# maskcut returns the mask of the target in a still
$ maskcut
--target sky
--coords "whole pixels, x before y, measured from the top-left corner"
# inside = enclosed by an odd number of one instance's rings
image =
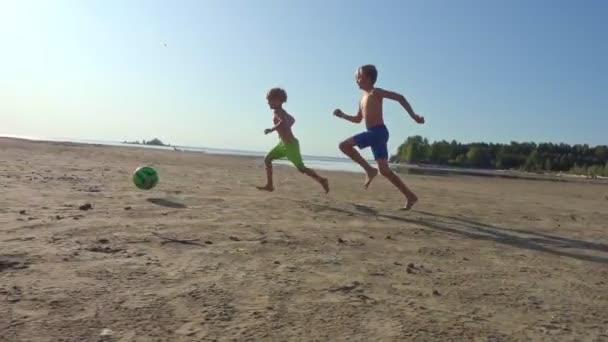
[[[415,110],[426,117],[426,125],[416,125],[396,102],[385,103],[384,117],[391,134],[389,146],[392,153],[409,135],[421,135],[433,140],[502,142],[521,141],[608,144],[608,1],[522,0],[416,0],[290,0],[199,0],[187,1],[127,0],[56,0],[50,1],[0,0],[0,133],[25,136],[119,141],[158,138],[171,144],[262,151],[269,150],[278,141],[276,135],[263,135],[263,129],[272,126],[272,116],[265,99],[266,90],[277,85],[286,88],[289,98],[284,107],[297,118],[294,130],[304,154],[339,156],[338,143],[366,128],[332,117],[335,107],[354,115],[360,94],[353,75],[359,65],[373,63],[380,70],[377,86],[404,94]]]

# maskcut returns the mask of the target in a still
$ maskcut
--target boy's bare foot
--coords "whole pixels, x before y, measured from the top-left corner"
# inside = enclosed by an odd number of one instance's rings
[[[326,194],[329,193],[329,186],[328,179],[326,178],[321,178],[319,181],[323,187],[325,191]]]
[[[406,211],[411,209],[416,203],[418,200],[419,199],[415,196],[413,196],[411,197],[406,199],[406,202],[405,205],[400,209]]]
[[[374,168],[372,168],[372,171],[368,172],[366,176],[366,179],[364,185],[365,189],[369,189],[368,188],[372,181],[378,174],[378,170]]]
[[[272,185],[268,185],[268,184],[262,187],[255,187],[259,190],[263,191],[267,191],[271,192],[274,191],[274,187]]]

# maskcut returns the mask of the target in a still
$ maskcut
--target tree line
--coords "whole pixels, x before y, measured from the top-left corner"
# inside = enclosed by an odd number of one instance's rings
[[[474,168],[513,170],[519,170],[531,172],[566,172],[580,175],[597,176],[608,176],[608,146],[604,145],[592,147],[586,144],[569,145],[564,143],[556,144],[552,143],[514,142],[508,144],[486,143],[474,143],[464,144],[454,140],[450,142],[443,140],[429,143],[428,139],[418,136],[412,136],[399,146],[396,154],[391,157],[391,162],[398,163],[425,163],[437,165]]]
[[[163,143],[160,139],[156,138],[153,139],[148,141],[144,140],[142,142],[138,141],[123,141],[123,143],[128,144],[143,145],[162,146],[170,146],[170,145]]]

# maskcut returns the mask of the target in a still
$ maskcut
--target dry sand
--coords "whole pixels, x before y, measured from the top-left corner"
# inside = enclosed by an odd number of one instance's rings
[[[263,194],[253,187],[265,182],[261,160],[180,152],[0,139],[0,341],[397,341],[608,341],[608,185],[546,182],[466,177],[405,176],[421,198],[413,212],[399,212],[402,198],[379,176],[367,192],[362,189],[363,175],[319,171],[330,179],[332,192],[326,197],[318,184],[288,167],[276,167],[276,192]],[[161,183],[152,191],[137,190],[130,181],[131,173],[140,164],[153,164],[161,174]],[[89,202],[93,209],[78,209]],[[174,242],[169,238],[195,241]]]

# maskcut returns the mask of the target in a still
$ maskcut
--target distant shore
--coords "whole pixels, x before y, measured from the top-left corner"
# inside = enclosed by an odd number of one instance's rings
[[[586,176],[580,176],[564,173],[560,174],[540,173],[535,173],[513,170],[471,169],[454,167],[436,166],[432,165],[392,163],[391,168],[396,172],[404,174],[415,174],[437,176],[469,176],[505,178],[512,179],[549,181],[558,182],[581,182],[608,185],[608,178],[604,177],[591,178]],[[51,139],[7,136],[3,138],[38,142],[80,144],[91,145],[116,146],[136,148],[144,148],[170,150],[242,157],[255,158],[263,158],[263,152],[211,148],[180,146],[175,146],[167,144],[145,144],[141,142],[116,142],[87,140]],[[312,168],[329,171],[336,171],[360,173],[362,172],[356,164],[345,158],[310,156],[304,155],[305,162]],[[292,166],[288,161],[277,161],[278,164]]]

